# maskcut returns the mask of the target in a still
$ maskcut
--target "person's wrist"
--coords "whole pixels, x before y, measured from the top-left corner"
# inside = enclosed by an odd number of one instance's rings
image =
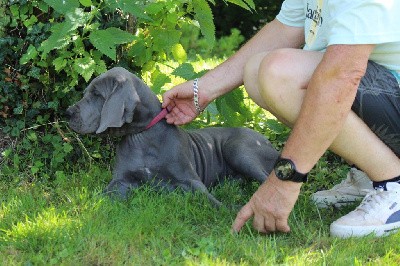
[[[197,114],[199,114],[204,110],[200,107],[199,100],[199,88],[198,83],[199,85],[199,79],[197,78],[196,77],[193,81],[193,103],[195,107]]]
[[[268,181],[277,188],[281,191],[282,190],[284,190],[288,192],[299,192],[302,185],[302,183],[290,181],[284,181],[279,179],[276,175],[274,171],[273,170],[268,178]]]
[[[198,106],[201,110],[202,111],[207,107],[210,102],[214,100],[213,96],[213,92],[210,90],[211,86],[207,85],[206,81],[207,80],[202,77],[197,79],[197,83],[195,80],[192,81],[193,91],[195,87],[195,83],[197,86],[197,90]]]

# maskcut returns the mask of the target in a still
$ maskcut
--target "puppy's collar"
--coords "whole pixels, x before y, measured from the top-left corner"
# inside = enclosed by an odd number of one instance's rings
[[[155,117],[152,120],[146,127],[145,130],[147,130],[156,124],[160,121],[165,118],[166,115],[171,111],[166,108],[163,108],[159,114]]]

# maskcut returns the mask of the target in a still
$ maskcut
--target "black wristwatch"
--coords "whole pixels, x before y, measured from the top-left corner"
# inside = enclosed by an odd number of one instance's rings
[[[297,172],[295,165],[293,161],[289,159],[279,157],[274,166],[275,175],[281,180],[285,181],[302,182],[307,182],[307,177],[308,173],[305,174]]]

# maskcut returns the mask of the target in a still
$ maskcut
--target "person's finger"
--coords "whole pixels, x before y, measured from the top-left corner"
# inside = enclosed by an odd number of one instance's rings
[[[175,98],[174,93],[172,90],[168,90],[170,91],[166,91],[162,96],[162,108],[167,108],[168,106],[172,106],[173,104],[173,99]]]
[[[281,232],[287,233],[291,230],[288,224],[288,223],[287,219],[276,219],[276,230],[280,231]]]
[[[174,117],[174,123],[175,125],[179,125],[183,124],[186,120],[186,116],[184,112],[178,108],[174,108],[172,112],[172,114]]]
[[[253,228],[257,230],[260,233],[265,233],[267,232],[265,227],[265,223],[264,220],[265,220],[263,216],[256,213],[254,215],[253,224]]]
[[[236,233],[238,233],[246,222],[254,215],[254,211],[249,201],[245,206],[243,206],[241,210],[238,213],[234,222],[232,226],[232,231]]]
[[[276,227],[276,222],[274,217],[272,216],[263,216],[263,218],[264,230],[268,233],[276,232],[277,228]]]

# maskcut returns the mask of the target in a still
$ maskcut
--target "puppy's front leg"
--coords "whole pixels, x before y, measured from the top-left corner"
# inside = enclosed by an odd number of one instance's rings
[[[124,179],[121,179],[113,178],[106,188],[103,193],[109,196],[119,198],[125,200],[128,198],[130,190],[138,186],[134,186],[132,183],[128,182]]]

